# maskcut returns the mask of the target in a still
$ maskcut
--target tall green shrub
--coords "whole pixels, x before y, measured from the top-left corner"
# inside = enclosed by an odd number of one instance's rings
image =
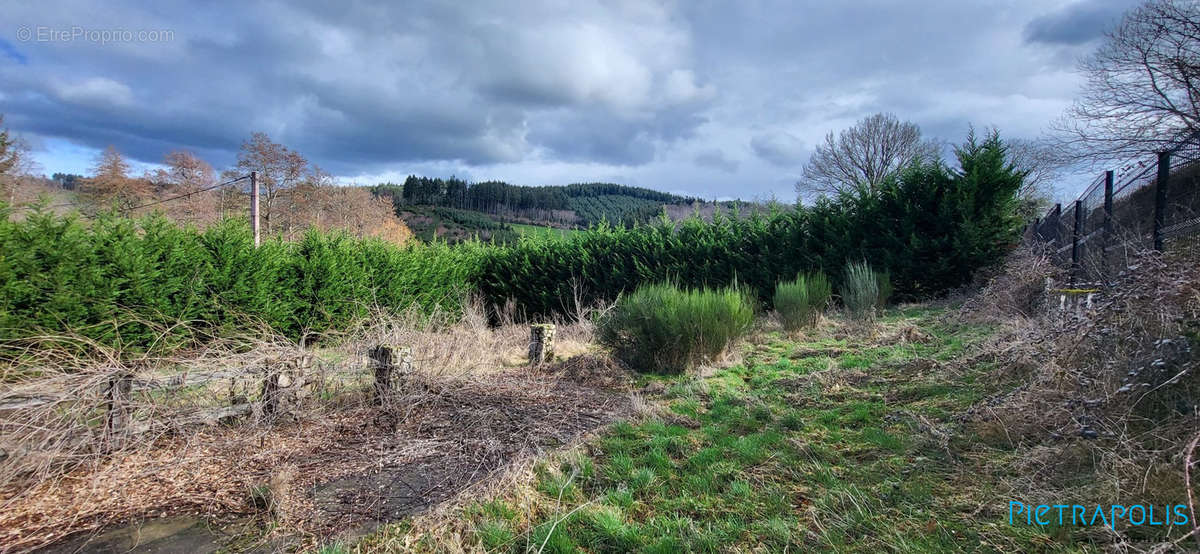
[[[684,290],[668,284],[652,284],[640,287],[632,293],[621,297],[613,308],[598,323],[600,342],[613,348],[615,355],[634,369],[640,371],[671,373],[683,372],[717,356],[750,329],[754,315],[750,300],[732,287],[713,290],[701,289]]]
[[[853,319],[869,319],[873,317],[879,301],[879,282],[876,274],[868,263],[864,262],[851,262],[846,265],[842,286],[840,290],[843,304]]]
[[[802,274],[792,281],[778,283],[773,298],[773,304],[785,329],[789,331],[794,331],[815,325],[830,299],[832,290],[829,280],[824,273],[817,272],[812,274]]]

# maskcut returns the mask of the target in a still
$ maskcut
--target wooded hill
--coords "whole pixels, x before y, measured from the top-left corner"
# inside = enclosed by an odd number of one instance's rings
[[[376,195],[390,196],[397,214],[421,237],[428,239],[435,235],[453,240],[475,236],[486,238],[493,237],[503,240],[514,236],[505,223],[522,223],[561,228],[584,228],[605,221],[615,225],[628,226],[649,222],[660,214],[664,206],[685,207],[701,201],[695,198],[679,196],[649,189],[609,183],[585,183],[560,186],[518,186],[499,181],[472,183],[453,177],[447,179],[409,176],[403,184],[382,183],[371,188]]]

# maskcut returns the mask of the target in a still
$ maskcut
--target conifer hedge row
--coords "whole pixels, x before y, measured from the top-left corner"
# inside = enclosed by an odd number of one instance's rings
[[[878,270],[889,272],[898,298],[921,298],[967,283],[975,270],[997,261],[1018,240],[1022,222],[1016,214],[1016,196],[1024,176],[1009,163],[1002,141],[994,134],[980,143],[972,137],[956,151],[960,169],[953,170],[940,163],[916,164],[874,190],[858,189],[807,207],[781,207],[769,213],[742,217],[718,214],[710,223],[694,219],[633,228],[602,226],[561,241],[526,240],[485,251],[474,283],[490,304],[499,305],[511,297],[532,317],[573,310],[571,304],[578,295],[584,302],[609,301],[643,283],[670,282],[682,288],[719,288],[735,283],[751,290],[768,306],[777,283],[811,271],[823,271],[838,287],[847,261],[866,260]]]
[[[18,221],[0,203],[0,346],[27,344],[30,337],[73,332],[128,352],[157,348],[169,350],[239,331],[257,321],[295,339],[344,327],[369,314],[371,308],[400,309],[410,306],[458,308],[467,292],[477,292],[495,306],[513,298],[526,316],[541,317],[572,311],[577,293],[584,302],[609,301],[646,283],[673,283],[684,288],[720,288],[734,283],[769,305],[777,283],[806,272],[823,271],[836,285],[847,261],[866,260],[876,269],[889,272],[898,297],[924,297],[967,282],[975,270],[999,260],[1020,235],[1015,196],[1024,177],[1007,162],[1002,142],[994,135],[981,143],[970,140],[956,151],[961,171],[937,163],[913,166],[875,190],[851,191],[808,207],[783,207],[745,217],[719,215],[709,222],[694,219],[630,228],[601,226],[564,238],[525,237],[509,246],[480,243],[415,245],[406,247],[313,231],[297,242],[269,240],[255,250],[246,224],[231,220],[203,231],[179,227],[158,216],[139,220],[105,217],[89,222],[34,211]]]
[[[469,286],[469,274],[478,264],[479,244],[454,247],[438,244],[402,248],[374,239],[358,239],[335,233],[311,232],[298,242],[267,240],[256,250],[248,226],[239,221],[228,221],[203,231],[180,227],[159,216],[136,220],[106,216],[90,222],[36,211],[17,221],[0,208],[0,344],[14,346],[32,338],[71,333],[132,353],[154,348],[169,351],[216,336],[235,334],[262,323],[294,339],[344,327],[367,315],[373,307],[401,308],[415,304],[429,310],[438,305],[455,311]]]

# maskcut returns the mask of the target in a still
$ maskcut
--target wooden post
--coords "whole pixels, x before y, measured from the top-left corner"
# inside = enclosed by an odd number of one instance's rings
[[[1166,221],[1166,211],[1168,195],[1168,185],[1170,173],[1170,152],[1164,151],[1158,154],[1153,234],[1154,249],[1161,252],[1164,248],[1164,238],[1163,231]]]
[[[531,330],[528,357],[530,365],[537,365],[546,362],[553,361],[554,355],[554,343],[555,325],[551,324],[532,324]]]
[[[257,175],[257,171],[250,171],[250,192],[251,196],[250,213],[251,224],[253,233],[254,246],[257,248],[260,244],[259,202],[259,192]]]
[[[121,370],[111,376],[106,384],[105,397],[105,402],[107,410],[105,425],[106,433],[111,436],[121,432],[129,425],[132,409],[130,405],[133,377],[132,372]]]
[[[279,370],[279,364],[274,361],[268,361],[265,370],[265,375],[262,384],[261,394],[262,412],[263,416],[268,419],[273,417],[278,413],[280,395]]]
[[[374,374],[374,388],[372,401],[375,405],[382,406],[390,396],[393,388],[393,379],[398,358],[404,358],[402,350],[389,345],[379,345],[370,349],[368,355],[372,362]]]

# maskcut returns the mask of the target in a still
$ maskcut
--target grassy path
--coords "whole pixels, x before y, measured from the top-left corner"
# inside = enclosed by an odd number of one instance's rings
[[[956,422],[961,411],[1004,385],[986,380],[989,364],[964,362],[964,351],[990,333],[988,328],[941,324],[936,311],[920,309],[894,313],[878,325],[873,339],[824,329],[801,341],[770,333],[749,347],[743,362],[702,379],[685,377],[648,381],[651,400],[661,406],[659,417],[617,424],[583,447],[536,466],[530,490],[509,492],[465,508],[457,536],[415,533],[402,524],[373,535],[349,549],[360,552],[473,549],[501,552],[553,552],[900,551],[909,552],[1054,550],[1062,544],[1036,529],[1008,526],[1006,506],[1011,495],[999,486],[1005,448],[981,444]]]

